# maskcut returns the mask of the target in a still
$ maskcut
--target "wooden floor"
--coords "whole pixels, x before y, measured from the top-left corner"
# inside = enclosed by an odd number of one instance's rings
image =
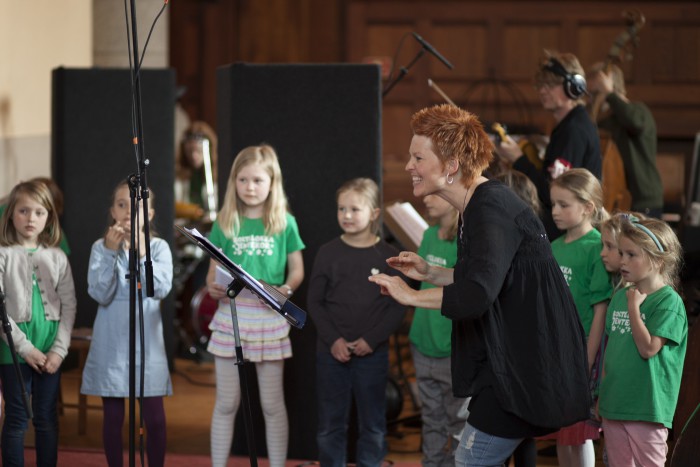
[[[209,438],[210,422],[215,396],[213,363],[199,363],[189,360],[176,360],[176,371],[171,375],[174,388],[174,397],[165,398],[168,433],[168,453],[208,455],[209,451]],[[88,404],[96,408],[87,410],[86,434],[78,434],[78,410],[73,408],[66,408],[60,418],[59,446],[63,448],[79,448],[102,449],[102,415],[99,398],[88,397]],[[389,451],[387,458],[395,462],[421,462],[419,429],[414,427],[403,427],[400,437],[388,437]],[[62,385],[63,399],[66,404],[76,403],[78,398],[79,370],[75,369],[64,372]],[[539,456],[537,466],[554,466],[558,465],[555,457]],[[540,449],[552,446],[550,442],[541,442]],[[124,426],[124,432],[126,440],[128,426]],[[32,444],[31,433],[27,444]],[[602,461],[596,464],[602,466]]]
[[[177,360],[175,366],[176,370],[171,376],[175,395],[164,399],[167,420],[168,452],[187,454],[209,454],[209,431],[215,395],[213,364],[207,363],[198,364],[189,360]],[[87,429],[84,435],[78,434],[78,410],[73,408],[65,408],[60,420],[59,446],[64,447],[102,449],[102,414],[99,397],[88,396],[88,403],[92,408],[87,411]],[[66,404],[76,403],[78,398],[79,370],[75,369],[63,373],[62,384],[63,399]],[[128,434],[128,420],[124,428],[125,440]]]

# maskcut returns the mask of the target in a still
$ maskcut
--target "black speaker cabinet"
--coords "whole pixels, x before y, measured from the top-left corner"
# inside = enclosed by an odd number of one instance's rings
[[[217,126],[219,141],[218,181],[220,201],[223,200],[232,163],[237,153],[244,147],[266,143],[274,147],[278,153],[286,192],[307,249],[303,250],[306,279],[310,276],[315,254],[320,246],[341,233],[337,222],[335,192],[343,182],[356,177],[371,177],[381,186],[381,84],[379,67],[374,65],[334,64],[278,64],[258,65],[241,63],[222,67],[217,70]],[[309,322],[303,330],[291,330],[293,357],[285,363],[285,396],[290,423],[289,458],[310,459],[316,457],[316,395],[315,391],[316,335],[313,323]],[[257,398],[257,381],[251,377],[251,387],[256,425],[255,435],[258,452],[265,452],[263,421]],[[233,451],[245,451],[245,430],[239,416]],[[306,282],[291,300],[305,309]]]
[[[51,158],[52,176],[64,192],[65,206],[61,224],[71,249],[69,257],[75,282],[78,307],[76,326],[92,327],[98,304],[87,295],[87,274],[91,245],[103,235],[108,225],[110,201],[114,189],[118,183],[137,171],[136,155],[132,139],[132,123],[131,72],[127,69],[80,69],[58,68],[52,71],[52,115]],[[154,195],[154,203],[149,199],[149,206],[156,209],[155,221],[158,234],[172,245],[174,212],[174,132],[175,72],[169,69],[143,69],[141,73],[143,132],[142,144],[150,164],[146,172],[147,183]],[[164,302],[163,322],[166,346],[172,364],[174,303],[171,294]]]

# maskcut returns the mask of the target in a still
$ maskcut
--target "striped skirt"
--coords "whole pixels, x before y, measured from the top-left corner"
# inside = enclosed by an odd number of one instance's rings
[[[292,357],[291,343],[289,337],[290,326],[284,318],[259,300],[257,296],[245,289],[236,297],[236,312],[244,359],[255,362],[286,359]],[[235,343],[232,318],[229,303],[220,302],[217,310],[209,326],[212,333],[207,349],[212,354],[221,357],[235,357]]]

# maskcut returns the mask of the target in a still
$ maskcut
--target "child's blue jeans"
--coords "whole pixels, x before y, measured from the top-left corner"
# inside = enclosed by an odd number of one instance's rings
[[[361,357],[353,356],[348,363],[340,363],[329,353],[319,353],[317,357],[318,429],[317,439],[319,452],[319,460],[322,467],[343,467],[347,466],[346,459],[348,422],[352,399],[354,397],[358,415],[358,436],[356,466],[380,466],[386,454],[386,393],[388,374],[388,352],[384,350]]]
[[[53,374],[43,373],[38,373],[26,364],[20,364],[20,369],[24,382],[25,389],[31,396],[37,460],[37,466],[55,466],[57,462],[58,430],[57,403],[60,385],[60,370]],[[0,369],[0,376],[5,404],[5,418],[1,435],[2,464],[7,467],[24,465],[24,440],[28,425],[28,419],[25,409],[21,387],[17,378],[16,370],[12,364],[1,364]]]

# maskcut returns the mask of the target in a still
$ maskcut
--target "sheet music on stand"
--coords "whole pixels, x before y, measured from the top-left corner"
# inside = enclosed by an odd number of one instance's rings
[[[201,248],[226,271],[234,278],[241,281],[249,290],[274,310],[284,317],[291,325],[299,329],[303,328],[305,324],[307,316],[305,311],[293,304],[287,297],[272,286],[261,280],[257,280],[249,274],[240,266],[227,257],[219,248],[214,245],[203,235],[195,228],[190,229],[175,225],[176,229]]]
[[[421,243],[424,232],[428,228],[428,224],[409,202],[396,202],[385,207],[385,223],[392,233],[403,246],[412,251],[417,251],[418,247]]]

